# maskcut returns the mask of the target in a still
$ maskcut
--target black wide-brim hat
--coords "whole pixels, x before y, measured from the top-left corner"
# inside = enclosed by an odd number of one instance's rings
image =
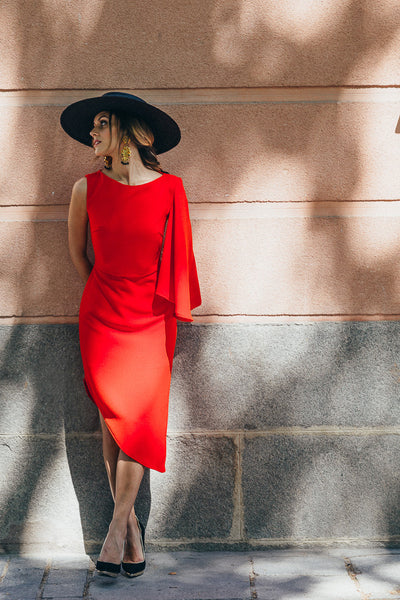
[[[168,114],[138,97],[124,92],[109,92],[101,96],[84,99],[69,105],[62,113],[60,119],[61,125],[68,135],[79,142],[88,146],[92,146],[92,140],[90,133],[93,127],[94,118],[100,111],[122,112],[144,120],[154,134],[154,148],[157,154],[164,153],[177,145],[181,138],[179,126]]]

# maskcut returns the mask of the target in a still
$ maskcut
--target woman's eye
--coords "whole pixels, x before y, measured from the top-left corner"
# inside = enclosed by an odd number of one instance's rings
[[[101,120],[100,123],[101,126],[104,126],[108,124],[107,120]]]

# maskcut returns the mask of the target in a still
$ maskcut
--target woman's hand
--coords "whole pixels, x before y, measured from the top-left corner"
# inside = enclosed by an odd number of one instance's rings
[[[69,211],[68,224],[68,238],[70,255],[73,263],[84,283],[86,283],[92,268],[92,266],[87,256],[88,217],[86,204],[87,194],[87,182],[86,178],[82,178],[75,183],[73,188],[72,193]]]

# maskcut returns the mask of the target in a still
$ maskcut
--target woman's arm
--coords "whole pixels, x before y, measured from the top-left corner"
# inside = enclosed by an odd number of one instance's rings
[[[75,267],[84,283],[86,283],[92,268],[92,266],[87,256],[88,217],[86,204],[87,192],[87,181],[85,177],[76,182],[73,188],[72,193],[69,211],[68,224],[68,236],[70,256]]]

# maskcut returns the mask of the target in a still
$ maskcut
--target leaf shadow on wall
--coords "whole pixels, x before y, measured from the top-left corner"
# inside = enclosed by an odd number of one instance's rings
[[[311,426],[368,427],[390,426],[400,421],[397,402],[398,384],[393,377],[398,347],[398,327],[389,323],[342,323],[342,315],[366,314],[372,308],[374,314],[399,313],[398,241],[389,220],[382,222],[383,231],[392,228],[390,248],[379,258],[367,259],[374,230],[366,231],[366,253],[354,243],[354,224],[345,219],[319,217],[316,201],[360,200],[359,190],[366,190],[365,127],[375,119],[393,135],[393,120],[379,121],[380,108],[357,105],[366,122],[351,122],[355,112],[349,105],[321,103],[317,106],[300,102],[277,107],[269,105],[257,108],[257,127],[251,123],[251,109],[230,108],[230,115],[238,115],[223,132],[216,127],[213,134],[223,142],[215,149],[215,140],[203,140],[197,186],[217,162],[217,173],[230,173],[224,182],[214,181],[220,199],[262,200],[260,196],[238,197],[237,190],[244,190],[243,174],[257,172],[255,162],[271,156],[293,160],[302,170],[304,196],[296,197],[296,191],[277,189],[273,200],[310,200],[309,219],[293,226],[303,238],[304,246],[293,248],[291,286],[296,282],[300,315],[336,313],[339,304],[338,324],[331,323],[297,326],[304,334],[301,351],[290,349],[290,373],[284,363],[279,368],[268,360],[268,346],[250,361],[247,371],[247,390],[244,397],[235,392],[239,374],[231,374],[229,356],[209,351],[210,334],[204,332],[204,341],[192,354],[190,342],[178,360],[187,365],[187,384],[180,380],[177,394],[186,427],[195,431],[220,430],[222,408],[230,429],[248,430],[249,413],[258,416],[249,427],[255,431],[274,426]],[[399,484],[393,477],[397,436],[364,436],[360,433],[350,437],[303,436],[295,439],[291,448],[287,437],[251,439],[237,455],[243,460],[244,512],[244,538],[235,537],[240,528],[232,527],[231,543],[252,538],[268,544],[270,538],[304,539],[362,537],[395,540],[400,533]],[[278,79],[267,84],[300,85],[303,70],[309,73],[331,54],[330,85],[352,80],[355,66],[367,57],[382,58],[400,29],[398,6],[372,20],[367,3],[348,1],[338,21],[332,21],[328,32],[320,37],[317,32],[308,42],[295,41],[269,30],[265,22],[254,23],[231,67],[227,57],[225,66],[239,81],[245,70],[257,70],[257,56],[273,44],[283,49],[274,69]],[[213,286],[222,277],[221,260],[228,255],[233,264],[249,251],[236,230],[234,238],[223,237],[225,248],[211,245],[209,252],[215,259],[200,267],[207,284],[205,299],[207,312],[214,313]],[[271,293],[277,298],[278,314],[294,314],[287,297],[269,286],[269,266],[266,262],[264,276],[251,282],[269,306]],[[174,516],[176,522],[184,521],[196,500],[196,477],[192,484],[171,495],[170,506],[181,506]],[[230,29],[233,38],[240,41],[241,1],[229,5],[220,28]],[[224,284],[228,304],[248,287],[247,274],[236,271]],[[295,108],[299,115],[283,133],[268,113],[281,117]],[[240,155],[249,138],[256,141],[256,150],[241,162],[231,161],[232,151]],[[335,51],[345,38],[347,51],[341,61],[335,60]],[[212,371],[224,364],[225,390]],[[386,190],[391,176],[387,169],[376,173]],[[216,501],[211,483],[208,515],[212,515]],[[359,502],[360,492],[368,507],[367,518]],[[188,158],[188,170],[195,170],[196,157]],[[199,201],[208,202],[209,183]],[[224,507],[234,515],[233,497]],[[269,257],[261,248],[255,248],[255,256]],[[204,542],[212,541],[204,524]],[[282,353],[290,338],[281,337]],[[201,372],[196,375],[196,361],[200,356]],[[314,257],[322,254],[322,269]],[[212,116],[218,108],[204,108]],[[246,354],[241,353],[239,362],[245,363]],[[205,124],[197,124],[201,135]],[[265,332],[264,341],[274,335]],[[310,397],[314,405],[307,407]]]

